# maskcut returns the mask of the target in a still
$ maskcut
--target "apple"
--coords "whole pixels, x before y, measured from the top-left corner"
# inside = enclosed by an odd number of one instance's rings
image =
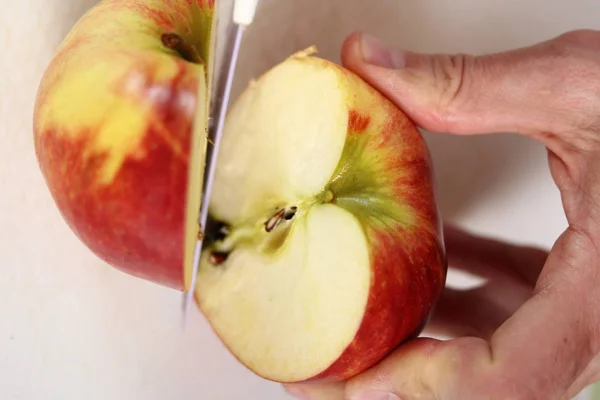
[[[105,0],[96,4],[78,21],[58,48],[40,83],[34,114],[35,149],[40,166],[52,196],[65,220],[85,245],[105,261],[124,272],[181,291],[189,286],[193,247],[200,228],[197,223],[202,181],[203,155],[207,145],[206,139],[210,65],[208,61],[212,51],[209,34],[213,28],[214,0]]]
[[[242,364],[266,379],[281,382],[346,379],[372,366],[405,340],[419,333],[445,283],[446,261],[434,191],[434,182],[428,148],[416,127],[399,108],[349,70],[313,55],[313,47],[293,55],[252,83],[231,106],[221,144],[210,208],[211,222],[200,266],[195,295],[199,307],[221,339]]]
[[[196,226],[203,177],[212,53],[207,34],[211,31],[213,2],[182,0],[103,0],[78,22],[58,51],[41,83],[34,120],[36,149],[40,165],[58,209],[75,232],[93,252],[121,271],[173,288],[188,288],[193,241],[200,233],[205,239],[194,296],[196,304],[222,342],[241,363],[263,378],[278,382],[348,379],[374,365],[403,342],[419,334],[444,287],[447,266],[429,151],[416,126],[399,108],[354,73],[333,62],[315,56],[314,47],[293,54],[253,81],[231,105],[217,162],[215,184],[209,204],[210,220],[206,227]]]

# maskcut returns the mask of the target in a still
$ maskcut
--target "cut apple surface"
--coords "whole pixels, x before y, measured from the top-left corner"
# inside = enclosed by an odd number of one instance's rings
[[[210,204],[211,220],[196,287],[197,303],[221,339],[238,359],[261,377],[280,382],[348,378],[373,365],[405,339],[418,332],[444,286],[446,267],[427,148],[417,129],[399,109],[354,74],[330,62],[310,55],[310,50],[291,57],[251,84],[231,107],[218,160],[215,184]]]

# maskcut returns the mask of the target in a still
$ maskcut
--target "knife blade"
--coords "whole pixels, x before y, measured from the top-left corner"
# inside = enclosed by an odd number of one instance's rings
[[[213,186],[217,159],[229,104],[234,77],[244,30],[252,23],[257,6],[259,0],[233,0],[233,10],[226,8],[227,2],[219,2],[215,21],[217,25],[215,69],[213,76],[213,88],[211,95],[209,113],[209,145],[206,152],[205,169],[199,218],[198,223],[202,232],[205,228],[208,218],[210,198]],[[199,235],[194,251],[190,289],[183,294],[184,329],[188,319],[194,291],[196,285],[204,235]]]

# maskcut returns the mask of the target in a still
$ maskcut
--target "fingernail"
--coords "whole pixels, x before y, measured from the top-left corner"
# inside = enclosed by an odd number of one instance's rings
[[[392,393],[386,392],[376,392],[371,391],[367,392],[359,392],[356,396],[351,398],[351,400],[401,400],[399,397]]]
[[[363,59],[367,63],[386,68],[398,69],[404,67],[405,63],[405,52],[401,50],[388,48],[385,44],[375,37],[364,33],[361,37],[360,47]]]
[[[286,392],[293,397],[294,397],[300,400],[311,400],[305,392],[299,388],[295,387],[285,387]]]

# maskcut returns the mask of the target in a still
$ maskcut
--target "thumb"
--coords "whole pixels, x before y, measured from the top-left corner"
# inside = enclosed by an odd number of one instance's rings
[[[528,47],[501,53],[477,56],[461,54],[440,54],[426,55],[385,46],[381,41],[367,34],[356,33],[349,36],[343,45],[342,62],[399,106],[420,126],[431,131],[463,134],[501,132],[515,132],[527,134],[543,140],[548,132],[572,132],[576,123],[588,123],[584,115],[572,115],[590,109],[589,101],[596,97],[597,89],[589,83],[594,74],[600,78],[600,60],[585,60],[595,45],[598,51],[599,32],[570,32],[554,39]]]

